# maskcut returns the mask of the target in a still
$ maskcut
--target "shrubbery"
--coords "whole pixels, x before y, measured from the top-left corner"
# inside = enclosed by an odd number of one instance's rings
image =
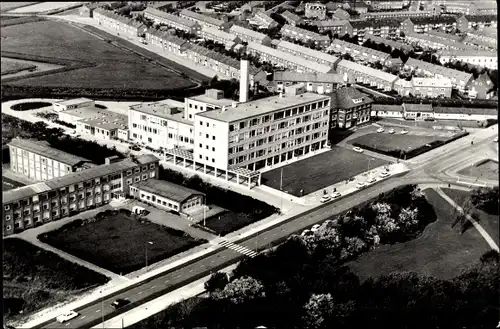
[[[499,197],[500,199],[499,191],[499,187],[498,186],[491,188],[479,188],[472,191],[471,199],[472,203],[476,208],[484,211],[490,214],[498,215],[499,207]]]

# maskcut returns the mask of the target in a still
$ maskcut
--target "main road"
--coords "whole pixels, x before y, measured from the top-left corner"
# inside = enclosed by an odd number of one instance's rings
[[[480,152],[484,149],[488,149],[493,140],[493,136],[488,136],[472,145],[465,141],[459,142],[458,147],[444,146],[438,155],[420,163],[410,164],[413,170],[401,177],[388,179],[354,194],[348,195],[334,202],[325,204],[284,221],[264,231],[241,240],[233,242],[252,250],[261,250],[282,241],[292,234],[299,232],[306,228],[339,214],[382,193],[406,184],[440,184],[450,181],[449,177],[441,174],[463,158],[463,154]],[[79,313],[78,317],[66,323],[61,324],[53,319],[33,328],[89,328],[103,321],[111,318],[158,297],[237,262],[245,256],[230,249],[219,249],[204,257],[168,271],[96,301],[75,310]],[[128,298],[132,303],[116,311],[110,304],[118,298]]]

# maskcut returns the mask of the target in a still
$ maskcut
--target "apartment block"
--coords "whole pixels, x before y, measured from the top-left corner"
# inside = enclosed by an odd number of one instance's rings
[[[333,51],[344,54],[345,53],[349,53],[353,58],[372,63],[379,62],[383,64],[390,58],[390,54],[389,54],[369,48],[337,39],[334,39],[330,47]]]
[[[337,128],[349,129],[350,128],[370,121],[371,115],[371,108],[373,100],[365,94],[361,92],[353,87],[342,87],[334,91],[329,95],[331,98],[331,114],[330,129]]]
[[[267,29],[271,29],[277,27],[279,24],[267,14],[263,11],[259,11],[251,18],[249,22],[262,28]]]
[[[214,28],[222,30],[226,28],[228,26],[225,22],[206,15],[197,13],[193,11],[187,9],[183,9],[180,13],[179,16],[188,20],[190,20],[196,23],[201,26],[205,26]]]
[[[149,19],[153,20],[157,24],[164,24],[175,29],[181,30],[189,33],[196,34],[201,29],[200,25],[196,22],[168,13],[162,11],[151,7],[147,7],[144,11],[144,16]]]
[[[357,35],[360,40],[365,38],[370,35],[372,35],[384,38],[391,37],[399,37],[400,33],[401,22],[396,19],[369,19],[367,20],[363,20],[351,21],[350,23],[352,27],[352,35]]]
[[[409,95],[414,93],[413,85],[411,81],[412,80],[401,79],[399,78],[395,81],[393,89],[400,95],[403,96],[409,96]]]
[[[337,66],[337,72],[342,74],[346,74],[354,78],[356,82],[361,82],[385,91],[389,91],[393,90],[395,81],[399,78],[398,77],[389,73],[379,70],[346,60],[341,60]]]
[[[285,36],[302,42],[313,41],[315,45],[322,47],[328,47],[331,43],[329,36],[323,35],[290,25],[286,24],[282,27],[281,32],[282,36]]]
[[[456,19],[456,23],[457,29],[461,32],[466,32],[474,28],[476,28],[480,30],[486,27],[497,28],[497,18],[496,13],[492,15],[481,15],[473,16],[469,15],[461,16]]]
[[[309,72],[328,73],[333,70],[331,66],[325,65],[296,56],[289,53],[285,52],[260,44],[249,42],[247,48],[247,53],[259,55],[261,60],[269,62],[275,65],[279,66],[300,72]]]
[[[280,15],[285,19],[288,24],[294,26],[299,25],[304,23],[304,22],[301,17],[287,10]]]
[[[366,19],[382,19],[399,18],[422,17],[432,16],[440,14],[440,11],[434,10],[423,10],[421,11],[388,11],[368,12],[361,15],[361,18]]]
[[[156,46],[164,50],[165,51],[179,55],[183,54],[187,48],[187,44],[185,40],[175,36],[170,33],[152,28],[150,28],[145,34],[145,38],[148,44]]]
[[[303,85],[308,92],[314,92],[320,94],[327,94],[332,92],[341,86],[345,83],[341,74],[333,73],[328,73],[324,74],[318,73],[300,73],[288,71],[278,71],[274,73],[273,81],[276,85],[276,92],[285,92],[285,88],[292,85],[299,84]]]
[[[332,31],[332,33],[341,36],[346,35],[344,34],[352,35],[353,31],[353,27],[352,26],[349,22],[348,20],[326,20],[322,21],[318,21],[314,22],[318,28],[319,32]]]
[[[443,64],[457,61],[496,70],[498,67],[498,60],[497,53],[492,51],[480,50],[465,50],[455,51],[446,50],[437,53],[439,61]]]
[[[227,46],[228,45],[237,43],[241,43],[242,40],[236,35],[211,27],[204,26],[201,30],[199,34],[202,38],[214,41],[223,44]]]
[[[129,193],[130,185],[158,177],[159,158],[149,154],[121,160],[114,158],[107,158],[105,164],[84,170],[71,173],[62,177],[58,177],[34,184],[2,192],[3,236],[10,235],[40,225],[109,203],[114,198],[122,198]]]
[[[408,33],[405,35],[405,39],[408,43],[412,43],[413,45],[417,45],[423,48],[434,49],[439,50],[443,49],[450,50],[460,50],[473,49],[473,47],[459,42],[455,41],[451,38],[447,40],[430,34],[431,33]]]
[[[92,164],[90,160],[67,153],[51,147],[47,142],[38,141],[14,138],[8,145],[10,154],[10,169],[17,174],[39,181],[44,181],[57,177],[61,177],[71,173],[89,168]]]
[[[456,17],[452,16],[448,16],[442,15],[441,16],[423,17],[417,17],[409,18],[405,20],[401,23],[401,31],[406,34],[411,33],[425,33],[434,29],[439,29],[449,31],[457,27]]]
[[[327,138],[330,108],[330,97],[311,93],[274,96],[245,103],[224,109],[207,111],[196,114],[195,119],[196,134],[201,134],[202,138],[197,138],[194,153],[194,160],[203,164],[226,170],[234,167],[245,168],[253,171],[281,163],[294,158],[311,156],[311,152],[327,147]]]
[[[282,40],[277,43],[276,49],[282,51],[286,52],[299,57],[322,64],[327,65],[335,69],[339,61],[340,63],[340,58],[323,52],[306,47]]]
[[[99,24],[115,30],[119,36],[121,34],[133,37],[141,36],[148,29],[145,25],[133,19],[123,16],[117,14],[111,11],[105,10],[101,8],[96,8],[93,13],[93,17]]]
[[[271,43],[271,39],[266,35],[237,25],[233,25],[228,32],[234,35],[239,37],[242,41],[249,43],[250,42],[257,43],[265,45],[270,45]]]

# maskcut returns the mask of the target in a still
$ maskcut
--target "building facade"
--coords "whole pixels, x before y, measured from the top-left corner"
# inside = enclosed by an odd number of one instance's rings
[[[243,41],[248,43],[250,42],[257,43],[265,45],[270,45],[271,43],[271,39],[266,35],[237,25],[233,25],[228,32],[238,37]]]
[[[394,84],[398,77],[389,73],[371,68],[363,65],[346,60],[341,60],[337,66],[337,72],[352,77],[356,82],[368,84],[372,87],[386,91],[390,91],[394,89]]]
[[[313,32],[291,25],[285,24],[281,30],[281,35],[287,37],[300,41],[305,42],[310,41],[314,42],[314,44],[323,48],[330,46],[331,41],[329,37],[325,35],[323,35]]]
[[[276,92],[285,92],[285,88],[292,85],[299,84],[303,85],[306,91],[321,94],[327,94],[332,92],[341,86],[345,83],[341,74],[331,73],[324,74],[314,73],[299,73],[287,71],[279,71],[274,73],[273,81],[276,83]]]
[[[206,15],[200,14],[190,10],[186,9],[184,9],[179,13],[179,17],[192,21],[203,27],[204,26],[210,27],[218,29],[223,30],[225,29],[227,25],[224,21],[216,19]]]
[[[187,48],[187,44],[185,40],[175,36],[167,32],[158,30],[151,27],[145,34],[145,38],[149,45],[150,44],[158,47],[169,53],[173,53],[180,56],[184,54]]]
[[[344,87],[336,90],[330,94],[332,111],[331,109],[330,129],[336,128],[347,129],[370,121],[371,117],[371,108],[373,100],[353,87]]]
[[[337,39],[334,39],[330,47],[333,51],[344,54],[349,53],[353,58],[372,63],[379,62],[383,64],[390,58],[390,54],[389,54],[369,48]]]
[[[476,66],[483,67],[496,70],[498,67],[498,62],[497,53],[492,51],[480,50],[464,50],[460,51],[442,51],[438,53],[438,57],[439,61],[443,64],[450,62],[458,61],[464,63],[471,64]]]
[[[304,59],[316,62],[320,64],[331,66],[334,70],[341,58],[319,51],[306,47],[282,40],[277,43],[276,49],[282,51],[289,53],[296,56],[304,58]]]

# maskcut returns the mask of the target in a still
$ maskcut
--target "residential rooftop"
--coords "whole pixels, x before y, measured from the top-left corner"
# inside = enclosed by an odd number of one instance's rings
[[[323,52],[306,47],[292,43],[287,41],[282,40],[277,43],[277,47],[282,47],[292,52],[297,52],[316,59],[335,65],[340,61],[340,58]]]
[[[405,66],[411,67],[417,69],[417,68],[421,70],[429,72],[436,75],[440,75],[448,78],[454,81],[462,81],[466,83],[472,79],[472,74],[441,66],[419,60],[413,58],[409,58],[405,64]]]
[[[467,50],[443,50],[436,53],[440,56],[447,56],[466,57],[492,57],[496,58],[498,54],[498,53],[494,51],[482,50],[474,49],[471,49]]]
[[[229,107],[225,110],[221,109],[207,111],[197,114],[199,116],[230,123],[245,119],[251,118],[257,116],[275,112],[279,110],[288,108],[311,102],[329,99],[329,96],[324,96],[314,93],[308,93],[310,92],[296,95],[273,96],[248,102],[244,103],[240,103],[235,107]]]
[[[351,53],[351,56],[356,56],[355,51],[361,53],[365,56],[371,55],[374,56],[381,58],[382,62],[389,58],[390,54],[380,51],[376,50],[356,44],[337,39],[336,39],[332,41],[331,47],[335,46],[336,48],[340,47],[345,48],[343,49],[349,48],[353,50],[353,53]]]
[[[346,60],[341,60],[336,68],[340,67],[344,67],[348,69],[350,69],[357,72],[362,72],[369,75],[391,83],[395,82],[398,78],[398,77],[392,74],[379,70],[353,62]]]
[[[193,190],[180,185],[175,184],[170,182],[154,179],[150,179],[142,182],[132,184],[132,186],[144,191],[161,196],[166,198],[180,203],[184,201],[190,197],[194,195],[205,195],[204,193]]]
[[[158,30],[154,28],[151,28],[146,31],[146,34],[152,35],[161,39],[162,40],[181,46],[186,43],[186,40],[185,40],[165,31]]]
[[[250,29],[248,29],[238,25],[233,25],[228,32],[236,34],[241,34],[249,37],[250,38],[257,40],[262,41],[267,38],[269,38],[268,36],[262,33],[257,32]]]
[[[404,43],[376,36],[369,34],[364,37],[376,43],[381,43],[392,47],[396,49],[400,49],[406,51],[412,51],[413,47]]]
[[[359,106],[372,103],[373,100],[365,94],[353,87],[343,87],[336,90],[329,94],[328,95],[332,98],[332,103],[331,108],[348,109]]]
[[[497,115],[498,113],[498,109],[494,108],[477,108],[457,107],[435,107],[433,108],[435,113],[445,113],[464,114],[473,115],[471,114],[482,115]]]
[[[201,32],[204,32],[214,36],[218,37],[227,41],[234,41],[237,37],[236,35],[229,33],[226,32],[210,26],[203,26],[201,30]]]
[[[433,112],[433,108],[431,104],[415,104],[403,103],[403,107],[404,111],[415,112]]]
[[[330,39],[328,36],[317,33],[294,26],[287,24],[286,24],[282,27],[281,31],[283,34],[287,30],[291,31],[293,35],[298,35],[302,34],[306,36],[307,37],[308,36],[312,39],[319,41],[330,41]]]
[[[136,111],[168,120],[172,120],[178,122],[190,125],[194,124],[188,120],[183,118],[183,113],[182,113],[184,105],[183,103],[170,100],[162,100],[162,101],[132,105],[128,108],[131,110]]]
[[[288,71],[278,71],[274,73],[273,81],[280,81],[303,82],[330,83],[335,84],[340,84],[344,83],[343,76],[342,74],[334,73],[300,73],[286,70]]]
[[[22,149],[59,162],[72,166],[76,165],[82,162],[92,162],[85,158],[74,155],[57,149],[50,146],[49,142],[44,142],[26,139],[13,138],[8,145]]]
[[[471,49],[473,48],[469,45],[464,44],[460,42],[455,42],[448,39],[446,39],[434,36],[434,35],[418,33],[411,33],[411,32],[406,34],[406,38],[411,40],[412,39],[425,41],[432,42],[446,46],[454,48],[463,49]]]
[[[224,21],[205,15],[197,13],[187,9],[183,9],[180,14],[185,16],[190,17],[198,21],[204,22],[205,23],[214,25],[220,27],[224,25]]]
[[[196,23],[187,19],[159,10],[155,8],[149,7],[147,7],[144,11],[145,14],[149,14],[156,17],[164,19],[171,22],[191,28],[197,25]]]

